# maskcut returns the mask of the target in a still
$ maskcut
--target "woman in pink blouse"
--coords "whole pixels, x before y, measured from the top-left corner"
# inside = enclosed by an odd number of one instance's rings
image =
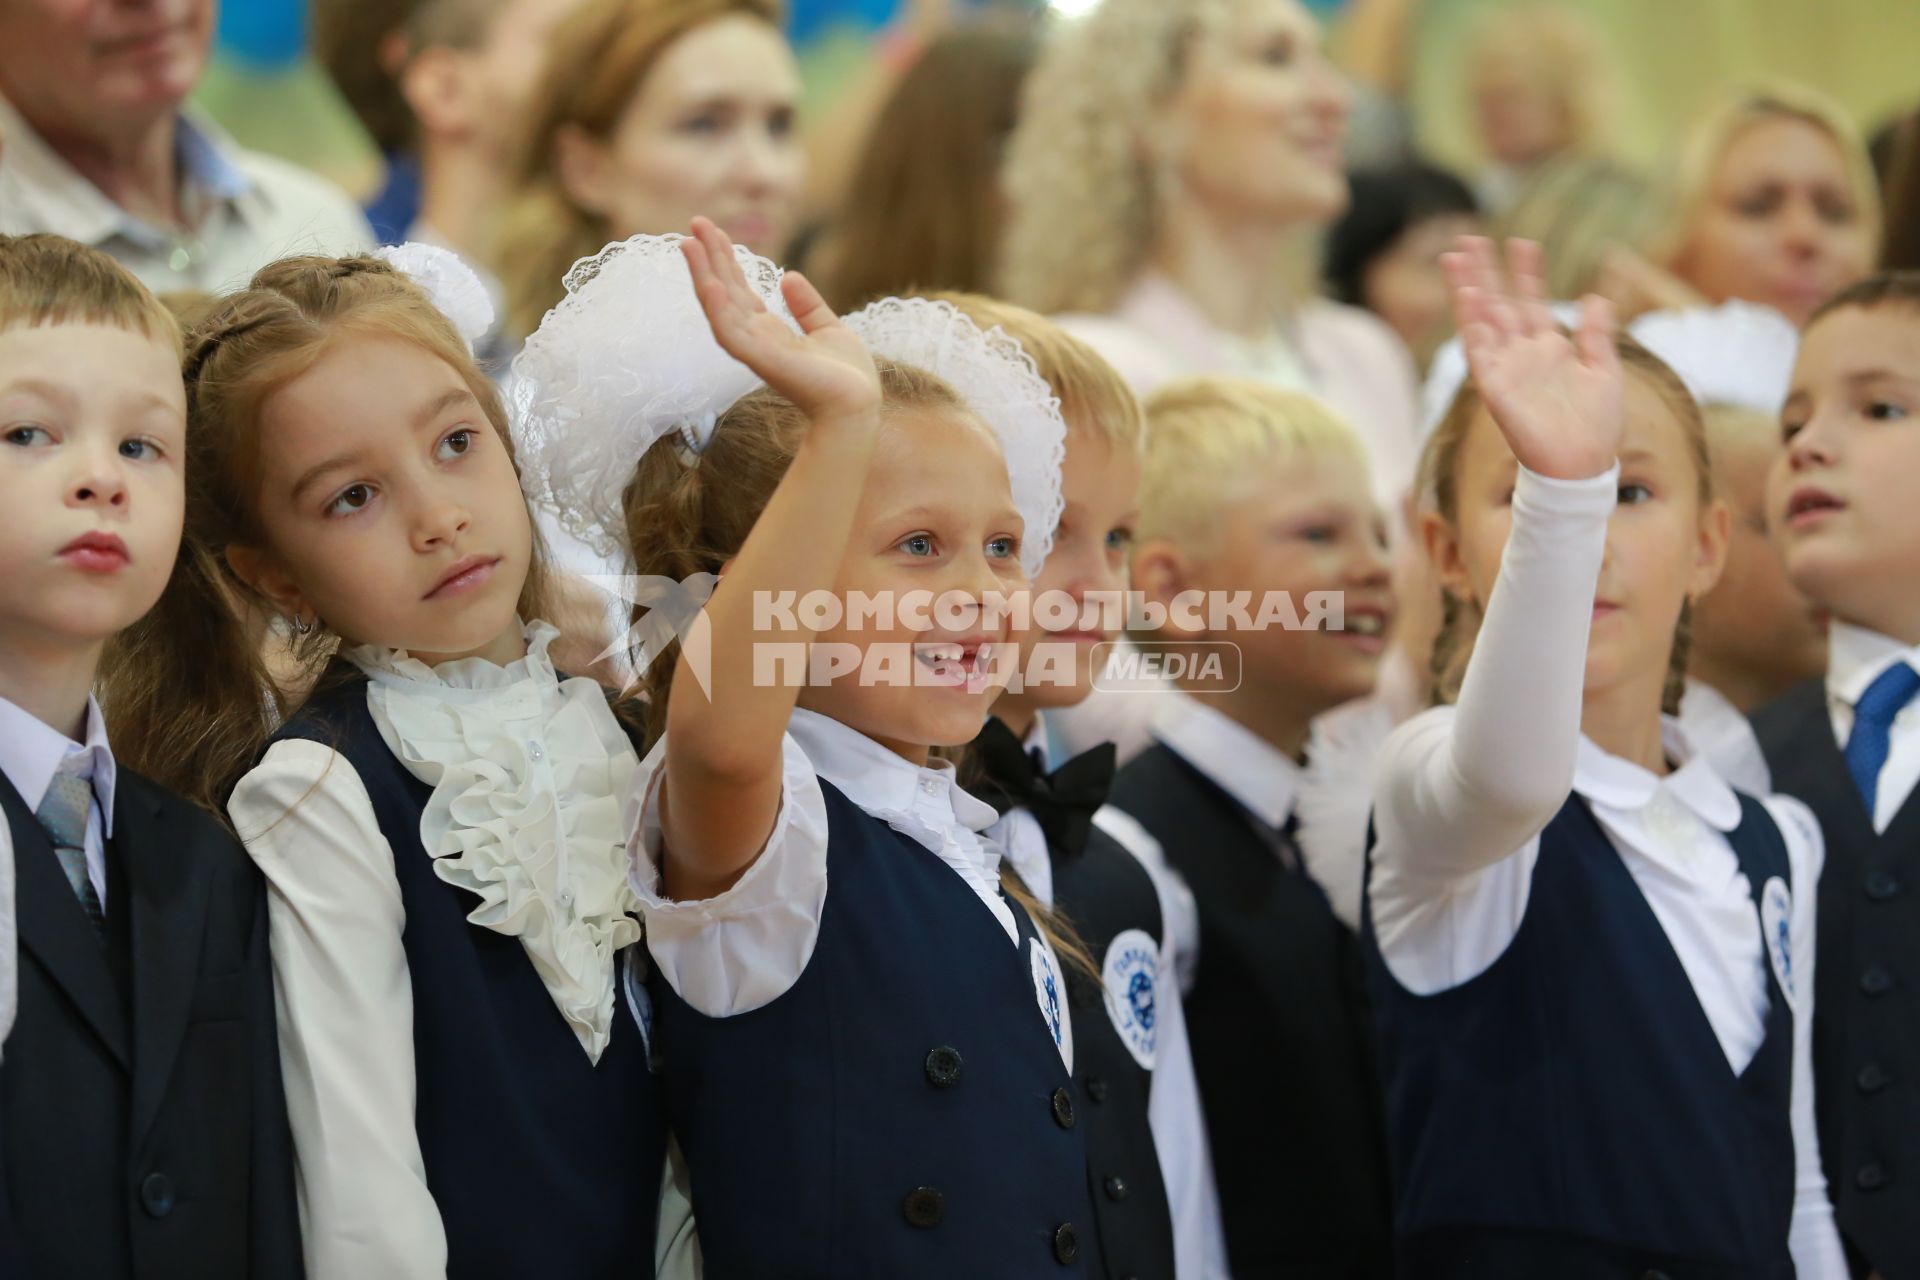
[[[1022,117],[1008,149],[1006,185],[1011,205],[1001,284],[1011,300],[1053,315],[1107,356],[1142,394],[1179,374],[1209,372],[1249,376],[1319,395],[1352,424],[1369,447],[1377,491],[1385,504],[1398,501],[1410,481],[1416,447],[1414,373],[1408,353],[1390,329],[1368,313],[1311,296],[1310,234],[1343,212],[1349,195],[1341,155],[1350,89],[1322,52],[1315,22],[1297,0],[1109,0],[1084,19],[1059,31],[1030,79]]]

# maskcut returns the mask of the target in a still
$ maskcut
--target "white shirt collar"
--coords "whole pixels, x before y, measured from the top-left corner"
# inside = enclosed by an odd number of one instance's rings
[[[1694,750],[1676,718],[1662,717],[1662,743],[1679,767],[1662,778],[1633,762],[1607,753],[1584,735],[1580,738],[1573,789],[1591,802],[1617,812],[1645,810],[1663,794],[1678,802],[1713,828],[1729,833],[1739,825],[1742,811],[1737,796],[1704,755]]]
[[[1893,638],[1836,619],[1829,626],[1829,658],[1826,687],[1830,700],[1838,700],[1851,708],[1876,678],[1898,661],[1904,660],[1920,671],[1920,647],[1906,647]]]
[[[0,152],[0,190],[30,215],[33,225],[58,228],[63,235],[96,247],[119,235],[146,246],[167,243],[172,233],[138,219],[114,202],[56,152],[5,98],[0,96],[0,136],[6,140]],[[185,208],[205,212],[220,202],[241,201],[255,186],[237,159],[231,141],[205,121],[183,109],[177,119],[176,148]]]
[[[999,819],[996,809],[966,792],[958,783],[952,763],[938,760],[920,768],[871,738],[831,718],[796,707],[787,730],[804,751],[817,774],[843,792],[857,806],[937,853],[953,844],[984,872],[998,874],[999,848],[978,837]]]
[[[1280,829],[1292,812],[1299,792],[1301,767],[1273,745],[1223,713],[1186,693],[1170,695],[1152,727],[1153,736],[1214,782],[1270,828]]]
[[[529,691],[535,693],[557,686],[558,680],[548,649],[560,633],[551,624],[538,620],[521,624],[527,649],[523,657],[503,665],[477,656],[430,665],[403,651],[375,645],[359,645],[344,649],[341,655],[359,669],[374,686],[455,701],[487,701],[507,691]]]
[[[78,743],[6,699],[0,697],[0,769],[30,809],[37,810],[60,765],[69,755],[86,754],[91,757],[85,768],[90,776],[101,815],[103,835],[111,839],[117,767],[108,741],[105,723],[97,702],[90,696],[87,705],[86,742]]]

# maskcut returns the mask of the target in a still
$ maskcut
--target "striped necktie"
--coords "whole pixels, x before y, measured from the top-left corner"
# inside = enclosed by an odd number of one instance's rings
[[[70,886],[88,917],[97,929],[103,926],[104,916],[101,903],[88,871],[85,841],[93,795],[89,773],[90,757],[78,752],[63,759],[43,798],[35,815],[49,836]]]

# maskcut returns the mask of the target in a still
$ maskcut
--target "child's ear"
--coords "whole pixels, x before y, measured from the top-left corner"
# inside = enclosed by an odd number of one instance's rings
[[[1702,512],[1694,570],[1690,584],[1689,600],[1697,601],[1717,583],[1726,565],[1730,539],[1731,517],[1726,503],[1716,499]]]
[[[1472,599],[1472,590],[1461,550],[1458,532],[1454,525],[1439,513],[1431,510],[1422,510],[1418,515],[1420,532],[1429,562],[1433,565],[1441,586],[1458,599]]]
[[[553,138],[555,174],[562,189],[570,200],[589,213],[604,216],[607,210],[606,188],[609,163],[607,146],[574,124],[566,124],[557,129]]]
[[[1140,544],[1131,561],[1132,587],[1145,602],[1157,606],[1157,611],[1166,611],[1178,595],[1189,588],[1192,575],[1192,567],[1186,555],[1176,543],[1168,539],[1158,538]],[[1159,630],[1164,638],[1173,639],[1173,629],[1170,622]]]
[[[274,608],[291,621],[304,620],[312,623],[315,619],[296,583],[277,558],[264,549],[234,544],[226,549],[226,560],[235,575],[250,588],[271,603]]]

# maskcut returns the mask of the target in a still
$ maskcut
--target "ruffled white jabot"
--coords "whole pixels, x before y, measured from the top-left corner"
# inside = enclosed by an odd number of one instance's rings
[[[503,667],[480,658],[429,666],[400,651],[359,645],[344,654],[369,677],[368,708],[387,746],[409,772],[434,789],[419,824],[421,841],[440,879],[479,896],[469,922],[520,940],[560,1012],[595,1062],[608,1044],[615,1007],[615,952],[641,938],[637,902],[626,879],[637,756],[596,683],[584,677],[560,681],[546,652],[558,632],[537,620],[526,627],[527,657]]]

